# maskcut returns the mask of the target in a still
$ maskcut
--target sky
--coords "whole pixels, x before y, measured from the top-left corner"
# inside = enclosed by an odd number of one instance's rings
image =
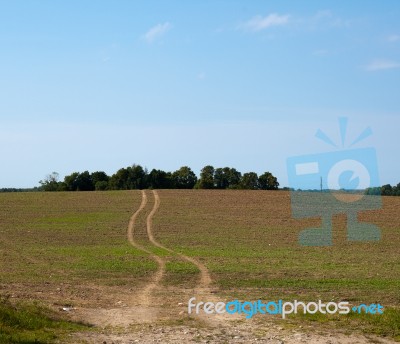
[[[400,164],[398,160],[400,143],[400,2],[395,0],[379,1],[210,1],[96,1],[0,0],[0,187],[32,187],[54,170],[62,177],[76,171],[104,171],[110,174],[133,164],[171,171],[188,164],[198,176],[202,166],[210,164],[216,167],[232,166],[242,172],[273,172],[282,186],[288,186],[287,159],[296,156],[327,153],[350,149],[375,148],[381,185],[400,183]],[[338,117],[348,117],[347,137],[341,142]],[[350,148],[350,143],[367,127],[371,127],[371,135]],[[314,136],[319,129],[337,143],[335,147]]]

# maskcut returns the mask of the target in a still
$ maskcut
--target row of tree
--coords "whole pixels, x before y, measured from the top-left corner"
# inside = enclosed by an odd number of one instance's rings
[[[375,187],[366,189],[365,193],[368,195],[374,195],[393,196],[400,196],[400,184],[399,182],[396,186],[392,186],[389,184],[384,185],[380,187]]]
[[[156,189],[251,189],[277,190],[279,186],[277,179],[269,171],[259,176],[254,172],[242,173],[233,168],[226,167],[222,168],[215,168],[209,165],[204,167],[201,171],[199,179],[189,166],[184,166],[174,172],[166,172],[162,170],[154,169],[149,172],[140,165],[134,165],[129,167],[120,169],[110,177],[104,172],[100,171],[91,173],[89,171],[79,172],[75,172],[65,177],[63,181],[59,181],[59,175],[56,171],[49,175],[43,180],[40,181],[40,189],[46,191],[82,191],[105,190],[120,190],[143,189],[151,188]]]

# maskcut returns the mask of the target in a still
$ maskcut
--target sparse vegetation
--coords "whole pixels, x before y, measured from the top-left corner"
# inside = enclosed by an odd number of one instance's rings
[[[353,303],[381,303],[387,310],[383,317],[318,318],[315,326],[353,329],[357,327],[367,332],[394,338],[398,337],[398,305],[400,285],[399,257],[400,219],[397,215],[400,207],[400,198],[383,197],[383,209],[359,213],[359,220],[374,223],[382,229],[382,240],[374,243],[346,241],[345,216],[339,215],[334,218],[334,245],[330,247],[303,247],[298,244],[298,233],[305,227],[318,226],[320,219],[295,220],[290,217],[290,192],[210,190],[159,190],[161,205],[153,220],[153,232],[158,242],[176,252],[195,258],[205,264],[212,276],[213,286],[221,299],[261,300],[346,300]],[[151,277],[158,266],[147,254],[130,246],[127,240],[127,226],[129,218],[139,206],[141,198],[139,191],[72,192],[0,194],[1,239],[0,284],[1,295],[13,294],[15,300],[35,299],[50,305],[112,305],[141,286]],[[166,259],[166,274],[162,281],[162,286],[177,288],[194,288],[198,281],[198,269],[177,255],[149,244],[145,224],[154,200],[149,197],[148,206],[138,218],[135,228],[135,240],[150,251]],[[290,318],[297,324],[313,319]],[[50,328],[49,335],[59,333],[57,328]],[[186,295],[180,295],[179,302],[187,302]],[[268,316],[268,321],[283,321]]]
[[[38,303],[20,303],[12,304],[8,298],[2,297],[0,300],[0,344],[29,344],[52,343],[63,338],[66,334],[87,329],[86,325],[75,323],[68,321],[62,320],[59,315],[49,309],[39,305]]]

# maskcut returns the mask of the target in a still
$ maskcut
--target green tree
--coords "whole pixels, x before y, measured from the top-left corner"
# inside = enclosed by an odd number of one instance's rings
[[[104,191],[109,189],[109,183],[106,181],[102,180],[95,182],[95,190],[98,191]]]
[[[228,178],[223,168],[216,168],[215,170],[214,177],[215,187],[218,189],[225,189],[227,188],[229,184],[228,182]]]
[[[245,189],[257,189],[259,188],[258,177],[257,173],[253,172],[247,172],[249,173],[244,173],[241,179],[240,186],[240,188]]]
[[[213,166],[209,165],[203,167],[200,174],[200,178],[198,182],[198,188],[205,189],[210,189],[214,188],[214,176],[215,170]]]
[[[381,188],[379,187],[370,187],[365,190],[365,194],[368,195],[381,195]]]
[[[258,177],[258,182],[260,189],[267,190],[277,190],[279,186],[279,183],[276,177],[273,176],[272,173],[268,172],[266,172]]]
[[[39,182],[41,185],[41,189],[45,191],[60,191],[60,189],[59,174],[56,172],[52,172],[52,173],[46,176],[44,180],[40,180]]]
[[[76,179],[77,191],[91,191],[95,190],[95,186],[93,183],[92,177],[88,171],[84,171],[84,172],[78,174],[77,178]]]
[[[195,185],[197,181],[197,178],[193,171],[187,166],[183,166],[178,170],[172,173],[172,180],[175,187],[179,189],[192,189]]]
[[[105,172],[101,171],[99,171],[91,173],[91,179],[95,190],[100,191],[108,190],[109,188],[109,182],[110,178]]]
[[[91,173],[91,178],[94,185],[98,184],[96,183],[99,182],[103,182],[103,181],[108,183],[108,182],[110,178],[105,172],[101,171],[98,171]]]
[[[393,195],[398,196],[400,196],[400,183],[399,183],[394,187],[393,188]]]
[[[127,183],[128,189],[142,189],[147,187],[146,182],[147,177],[147,173],[143,168],[142,166],[134,164],[132,167],[127,167],[128,173],[128,178]]]
[[[111,189],[116,190],[128,190],[128,186],[129,170],[125,168],[120,168],[116,173],[112,175],[109,181],[109,185]]]
[[[241,173],[234,168],[225,167],[223,168],[219,168],[215,169],[214,178],[216,188],[221,189],[234,188],[238,188],[240,185],[241,177]]]
[[[162,189],[171,188],[171,173],[160,170],[153,169],[149,174],[147,180],[148,185],[150,188],[157,189]]]
[[[391,185],[390,184],[386,184],[381,187],[381,195],[388,196],[394,195],[393,194],[393,189]]]
[[[65,175],[64,182],[66,190],[67,191],[77,191],[78,188],[77,179],[79,175],[79,172],[75,172],[70,175],[66,176]]]

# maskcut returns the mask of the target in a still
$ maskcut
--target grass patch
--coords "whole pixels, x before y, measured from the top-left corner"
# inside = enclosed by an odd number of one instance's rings
[[[63,338],[69,333],[88,329],[88,326],[63,320],[54,312],[35,303],[29,304],[11,304],[7,298],[0,298],[0,344],[8,344],[53,343]]]
[[[186,288],[194,288],[198,282],[199,272],[198,268],[194,265],[188,262],[182,260],[175,257],[171,257],[169,261],[166,264],[166,277],[164,281],[164,285],[180,285]]]
[[[313,314],[303,314],[291,315],[287,318],[303,323],[306,322],[309,324],[318,323],[326,325],[333,325],[338,328],[356,331],[361,331],[367,334],[373,334],[382,337],[387,337],[392,338],[397,341],[400,341],[400,309],[389,308],[384,310],[384,314],[370,314],[350,312],[349,314],[343,315],[333,314],[335,315],[323,314],[319,313]]]

